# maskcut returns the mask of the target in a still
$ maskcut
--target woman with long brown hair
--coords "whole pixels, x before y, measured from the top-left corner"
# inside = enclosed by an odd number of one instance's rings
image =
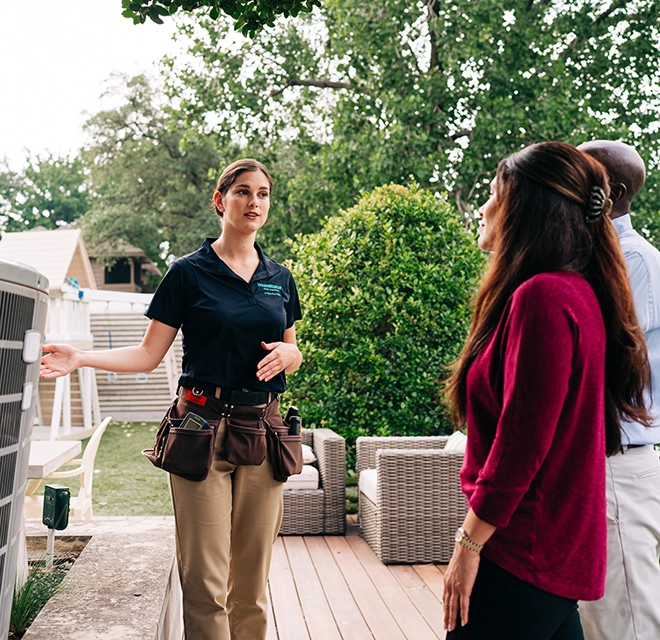
[[[467,425],[468,443],[461,481],[470,509],[457,534],[455,550],[445,577],[444,606],[448,638],[544,640],[575,640],[583,638],[576,601],[597,599],[603,596],[606,561],[605,456],[621,447],[619,425],[622,417],[648,423],[643,394],[651,379],[643,334],[638,326],[621,250],[608,214],[611,208],[607,175],[600,163],[570,145],[554,142],[532,145],[500,162],[490,198],[482,208],[479,245],[493,254],[490,268],[479,290],[470,335],[450,380],[449,393],[456,427]]]

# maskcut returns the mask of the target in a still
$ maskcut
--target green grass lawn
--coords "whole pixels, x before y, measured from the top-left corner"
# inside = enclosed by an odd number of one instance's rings
[[[173,515],[167,481],[167,473],[154,467],[140,452],[152,446],[158,423],[132,422],[113,422],[107,428],[101,440],[95,463],[95,473],[93,487],[93,509],[96,516]],[[79,484],[77,477],[52,481],[70,487],[72,497],[78,494]],[[84,440],[82,444],[84,449],[88,440]],[[39,491],[43,492],[43,482]]]

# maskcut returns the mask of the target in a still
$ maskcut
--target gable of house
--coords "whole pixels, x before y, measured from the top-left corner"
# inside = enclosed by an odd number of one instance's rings
[[[97,286],[80,229],[69,229],[47,230],[36,229],[28,231],[4,234],[0,240],[0,257],[6,259],[29,265],[48,278],[51,290],[60,290],[67,278],[75,278],[81,288],[96,289]]]

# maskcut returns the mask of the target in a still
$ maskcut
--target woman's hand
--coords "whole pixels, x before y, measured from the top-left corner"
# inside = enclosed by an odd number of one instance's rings
[[[50,344],[42,346],[42,353],[48,353],[41,359],[40,376],[45,379],[54,378],[65,375],[77,368],[84,367],[98,368],[107,371],[134,373],[147,373],[153,371],[160,363],[170,347],[177,333],[177,329],[153,319],[152,318],[140,345],[95,351],[82,351],[66,344]]]
[[[261,381],[267,382],[283,371],[287,372],[291,372],[298,368],[302,359],[301,353],[295,343],[285,342],[280,342],[266,343],[262,341],[261,346],[270,353],[257,364],[257,378]]]
[[[443,596],[444,616],[444,624],[447,631],[453,631],[456,625],[457,618],[460,613],[461,626],[468,623],[470,598],[477,574],[480,561],[480,555],[456,543],[455,549],[444,577],[444,592]]]
[[[82,351],[66,344],[50,344],[42,346],[42,353],[47,353],[42,357],[40,367],[40,377],[44,379],[50,379],[66,375],[77,368],[83,366],[83,362]]]

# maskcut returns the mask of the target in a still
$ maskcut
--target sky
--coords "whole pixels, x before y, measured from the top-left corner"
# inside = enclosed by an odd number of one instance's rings
[[[121,0],[14,0],[2,2],[0,10],[0,160],[6,158],[13,169],[20,169],[28,151],[33,154],[49,152],[65,155],[77,151],[85,141],[82,126],[86,118],[103,108],[100,96],[112,72],[158,74],[153,63],[167,53],[174,53],[177,46],[170,40],[175,28],[171,19],[161,26],[149,22],[138,26],[122,16]]]

